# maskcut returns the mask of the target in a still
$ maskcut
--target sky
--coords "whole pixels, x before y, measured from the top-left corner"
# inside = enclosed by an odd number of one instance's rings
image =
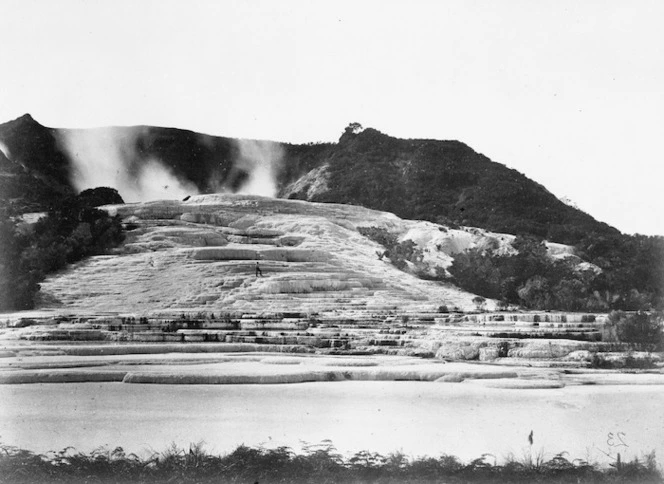
[[[216,135],[291,142],[336,141],[350,121],[402,138],[458,139],[495,161],[526,174],[559,197],[568,197],[589,214],[626,232],[664,235],[663,163],[659,142],[664,130],[664,1],[572,0],[309,1],[95,0],[0,0],[0,123],[28,113],[46,127],[77,128],[147,124],[183,128]]]

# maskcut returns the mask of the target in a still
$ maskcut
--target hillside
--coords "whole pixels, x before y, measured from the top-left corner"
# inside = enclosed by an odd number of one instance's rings
[[[109,206],[105,209],[112,214],[119,214],[128,226],[125,242],[110,255],[92,257],[46,279],[41,286],[39,308],[62,310],[71,313],[127,312],[140,314],[193,312],[318,313],[332,312],[349,318],[357,311],[417,310],[436,311],[440,305],[470,309],[474,295],[460,290],[449,284],[427,281],[397,269],[386,259],[376,257],[382,247],[357,232],[358,227],[383,227],[400,237],[417,238],[422,248],[440,245],[424,262],[430,266],[450,266],[454,252],[486,242],[484,233],[460,230],[441,232],[440,227],[430,223],[404,220],[391,214],[348,205],[322,204],[233,195],[195,196],[184,202],[165,201]],[[258,260],[264,277],[256,277],[255,264]]]
[[[587,214],[562,202],[542,186],[516,171],[494,162],[459,141],[415,140],[396,139],[370,128],[358,132],[347,130],[325,160],[324,182],[318,181],[320,189],[307,190],[307,186],[289,196],[317,201],[357,204],[395,213],[401,217],[480,227],[499,232],[530,234],[560,243],[576,243],[589,233],[616,234],[617,230],[595,220]]]
[[[0,125],[0,201],[15,208],[18,212],[45,210],[55,201],[74,192],[69,176],[70,162],[64,152],[58,148],[56,130],[45,128],[34,121],[28,114],[13,121]]]
[[[0,126],[0,145],[7,156],[0,161],[3,199],[22,211],[46,209],[58,196],[96,186],[113,186],[128,201],[183,197],[195,193],[236,192],[267,195],[315,201],[353,204],[391,212],[405,218],[473,226],[512,234],[525,233],[562,243],[578,243],[586,234],[618,235],[617,230],[562,202],[542,186],[516,171],[494,162],[459,141],[405,140],[391,137],[369,128],[361,131],[348,128],[337,143],[306,144],[302,145],[211,136],[178,129],[143,126],[79,130],[46,128],[26,115]]]

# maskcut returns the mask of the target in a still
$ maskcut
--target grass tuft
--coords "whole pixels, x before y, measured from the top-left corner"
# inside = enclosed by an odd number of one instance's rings
[[[204,450],[202,442],[190,445],[188,449],[180,448],[173,444],[164,451],[143,459],[133,454],[127,454],[120,446],[110,451],[107,447],[98,448],[87,454],[69,448],[43,455],[8,445],[0,445],[0,483],[130,483],[181,483],[185,484],[238,483],[374,483],[381,484],[443,482],[454,484],[469,483],[501,483],[505,482],[526,483],[664,483],[663,477],[657,466],[654,453],[649,454],[642,460],[637,459],[623,463],[618,461],[606,469],[582,460],[569,460],[566,453],[561,453],[546,461],[543,454],[525,456],[520,460],[510,456],[501,466],[493,454],[485,454],[467,464],[452,456],[409,458],[399,452],[385,456],[375,452],[361,451],[348,458],[341,456],[329,440],[319,444],[305,446],[303,452],[299,454],[286,447],[270,449],[240,446],[230,453],[222,456],[211,455]]]

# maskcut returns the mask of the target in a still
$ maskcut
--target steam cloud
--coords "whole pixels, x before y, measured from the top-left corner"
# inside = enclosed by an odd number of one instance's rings
[[[278,143],[267,141],[243,140],[237,140],[240,153],[239,159],[236,162],[235,167],[248,173],[248,181],[238,189],[238,194],[254,195],[258,195],[270,197],[276,197],[277,193],[277,184],[276,175],[280,166],[284,153],[283,149]]]
[[[10,156],[10,152],[8,148],[4,143],[0,142],[0,151],[7,159],[11,159]]]
[[[200,194],[195,185],[187,180],[180,179],[156,157],[137,152],[137,143],[145,133],[143,127],[111,127],[92,129],[59,131],[60,143],[67,153],[72,163],[72,183],[78,191],[103,186],[115,188],[126,202],[140,202],[161,199],[181,199],[188,195]],[[238,155],[234,162],[233,173],[242,175],[245,179],[236,193],[273,197],[277,196],[277,183],[276,176],[285,152],[279,143],[267,141],[237,140]],[[209,186],[217,186],[219,191],[229,190],[230,179],[209,183]]]
[[[191,183],[178,179],[156,157],[141,161],[141,155],[136,151],[136,142],[144,128],[137,127],[119,128],[114,127],[83,130],[61,130],[61,144],[67,152],[73,164],[72,182],[78,191],[101,186],[115,188],[126,202],[137,202],[161,199],[180,199],[188,195],[198,194],[197,188]],[[137,169],[131,170],[132,163],[136,163]]]

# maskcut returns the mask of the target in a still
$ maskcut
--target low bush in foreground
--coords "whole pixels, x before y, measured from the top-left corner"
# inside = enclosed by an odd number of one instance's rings
[[[535,482],[540,483],[664,483],[652,454],[641,460],[615,464],[608,468],[602,468],[581,460],[570,460],[561,453],[547,461],[540,459],[509,460],[503,465],[495,464],[493,456],[485,455],[466,464],[452,456],[409,458],[400,453],[383,455],[366,451],[359,452],[349,459],[341,456],[329,442],[307,447],[301,455],[286,447],[271,449],[240,446],[230,453],[222,456],[209,455],[199,443],[186,450],[172,446],[167,450],[144,459],[132,454],[126,454],[121,447],[111,450],[100,448],[88,454],[77,452],[70,448],[44,455],[5,445],[0,445],[0,483],[7,483],[195,483],[338,483],[342,482],[363,483],[422,483],[426,482],[473,483]]]
[[[652,312],[639,311],[630,313],[626,313],[622,311],[612,311],[609,316],[607,321],[602,329],[603,334],[601,338],[605,341],[627,343],[634,349],[645,351],[664,351],[664,312],[660,311]]]
[[[590,364],[590,368],[603,369],[646,370],[655,369],[657,366],[654,359],[649,356],[635,357],[631,354],[628,353],[625,357],[616,359],[608,358],[600,353],[595,353],[592,357]]]

